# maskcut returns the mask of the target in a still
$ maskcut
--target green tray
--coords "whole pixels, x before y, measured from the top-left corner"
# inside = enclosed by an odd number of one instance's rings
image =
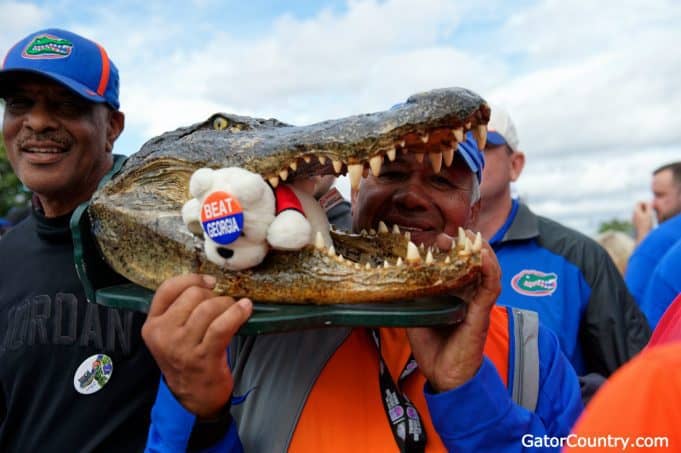
[[[465,305],[461,300],[450,296],[444,297],[415,299],[407,302],[397,302],[382,304],[356,304],[310,305],[254,303],[254,311],[251,317],[239,331],[240,335],[255,335],[287,331],[334,326],[399,327],[432,326],[459,323],[465,314]],[[109,307],[128,309],[147,312],[153,296],[152,291],[133,284],[123,284],[100,289],[96,291],[96,302]]]

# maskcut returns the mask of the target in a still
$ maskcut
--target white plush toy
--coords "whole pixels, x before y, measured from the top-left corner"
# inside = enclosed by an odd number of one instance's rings
[[[284,184],[272,189],[259,175],[237,167],[231,167],[215,170],[203,167],[195,172],[190,179],[189,190],[192,198],[183,205],[182,212],[183,221],[191,232],[204,238],[204,249],[209,260],[229,270],[241,270],[258,265],[265,257],[270,247],[280,250],[296,250],[314,242],[317,232],[321,233],[327,247],[331,245],[328,220],[319,203],[311,195]]]

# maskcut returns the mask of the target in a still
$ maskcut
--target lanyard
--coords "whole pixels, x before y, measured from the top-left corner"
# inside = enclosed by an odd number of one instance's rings
[[[378,351],[379,361],[379,381],[384,409],[392,430],[396,442],[401,452],[415,453],[425,452],[426,435],[418,412],[406,395],[399,390],[399,384],[417,369],[416,361],[411,356],[399,377],[397,384],[393,380],[382,356],[380,344],[380,335],[377,329],[371,329],[370,332]]]

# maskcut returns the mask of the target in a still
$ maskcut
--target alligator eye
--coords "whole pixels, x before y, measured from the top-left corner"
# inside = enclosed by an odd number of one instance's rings
[[[215,130],[223,130],[227,128],[229,124],[229,122],[226,118],[222,117],[216,117],[213,122],[213,126]]]
[[[228,248],[218,247],[217,250],[218,254],[225,259],[229,259],[230,258],[234,255],[234,251],[233,250]]]

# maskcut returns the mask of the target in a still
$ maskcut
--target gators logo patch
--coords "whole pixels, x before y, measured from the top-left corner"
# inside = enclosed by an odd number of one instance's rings
[[[512,288],[517,292],[524,295],[536,297],[552,295],[557,288],[558,282],[558,276],[554,273],[546,273],[535,270],[522,270],[513,277],[511,281]]]
[[[68,40],[57,37],[53,35],[41,35],[33,38],[22,52],[22,57],[30,59],[52,59],[65,58],[71,55],[73,44]]]

